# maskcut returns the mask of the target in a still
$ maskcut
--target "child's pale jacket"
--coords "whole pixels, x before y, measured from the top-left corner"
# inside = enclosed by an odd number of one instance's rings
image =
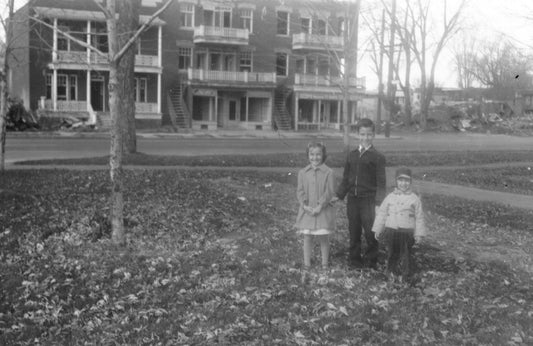
[[[298,175],[297,198],[300,205],[295,226],[299,229],[306,229],[313,230],[320,229],[335,230],[335,217],[336,211],[334,207],[329,204],[331,200],[335,195],[335,179],[333,170],[323,163],[315,168],[309,165],[299,171]],[[314,208],[319,205],[323,206],[321,211],[318,215],[313,216],[304,211],[304,206],[308,206]]]
[[[372,231],[378,235],[386,228],[397,229],[401,228],[410,229],[414,229],[414,236],[422,236],[426,235],[426,230],[423,211],[421,202],[417,195],[410,190],[403,192],[398,189],[396,189],[386,197],[380,206],[373,225]]]

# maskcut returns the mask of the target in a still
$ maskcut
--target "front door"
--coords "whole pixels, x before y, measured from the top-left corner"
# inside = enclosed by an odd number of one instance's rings
[[[102,79],[92,79],[91,82],[91,105],[94,111],[105,111],[104,87],[104,80]]]

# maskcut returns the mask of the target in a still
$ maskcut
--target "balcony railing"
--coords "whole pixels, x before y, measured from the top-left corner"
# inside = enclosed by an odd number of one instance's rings
[[[210,70],[196,69],[188,68],[188,79],[191,80],[210,81],[229,82],[254,83],[276,83],[276,73],[243,72],[235,71],[216,71]]]
[[[135,109],[136,113],[158,113],[158,108],[157,103],[152,103],[136,102],[135,105]]]
[[[342,50],[344,46],[344,38],[341,36],[336,36],[318,35],[305,33],[293,34],[293,49],[296,50],[301,49],[324,50]]]
[[[88,63],[87,58],[87,53],[84,51],[57,51],[57,57],[56,62],[62,63],[79,64],[108,64],[107,58],[95,53],[91,52],[90,54],[89,63]],[[159,61],[158,56],[144,55],[135,55],[135,66],[140,67],[159,67]]]
[[[87,110],[87,102],[85,101],[72,101],[58,100],[57,103],[57,111],[70,112],[86,112]],[[44,101],[44,109],[47,110],[53,110],[53,102],[51,99],[47,99],[45,100]]]
[[[247,45],[249,41],[249,33],[248,29],[229,28],[219,27],[201,25],[194,28],[194,35],[193,37],[194,43],[216,43],[220,44],[243,45]]]
[[[333,77],[333,76],[312,75],[308,74],[295,74],[295,85],[312,86],[343,86],[345,82],[344,81],[344,77],[340,76]],[[366,84],[366,80],[365,77],[356,78],[351,76],[348,83],[350,87],[365,88]]]

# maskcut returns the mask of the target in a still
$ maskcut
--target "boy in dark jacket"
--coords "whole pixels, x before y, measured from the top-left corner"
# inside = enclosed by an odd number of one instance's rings
[[[337,190],[337,197],[342,200],[347,194],[347,215],[349,226],[350,243],[349,252],[349,265],[354,268],[360,268],[364,265],[375,269],[377,264],[378,250],[378,243],[375,238],[372,229],[377,207],[381,204],[385,196],[386,183],[385,164],[385,157],[375,149],[372,143],[375,136],[375,126],[372,120],[365,118],[358,121],[357,128],[359,140],[359,147],[348,154],[344,170],[342,181]],[[363,230],[367,246],[363,257],[361,240]]]

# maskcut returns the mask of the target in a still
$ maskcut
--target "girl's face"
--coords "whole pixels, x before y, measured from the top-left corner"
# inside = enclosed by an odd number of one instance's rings
[[[397,187],[400,191],[405,192],[410,189],[411,184],[411,180],[403,177],[401,177],[397,179]]]
[[[315,147],[309,149],[309,156],[308,156],[310,164],[311,164],[314,168],[321,164],[323,160],[323,153],[321,148]]]

